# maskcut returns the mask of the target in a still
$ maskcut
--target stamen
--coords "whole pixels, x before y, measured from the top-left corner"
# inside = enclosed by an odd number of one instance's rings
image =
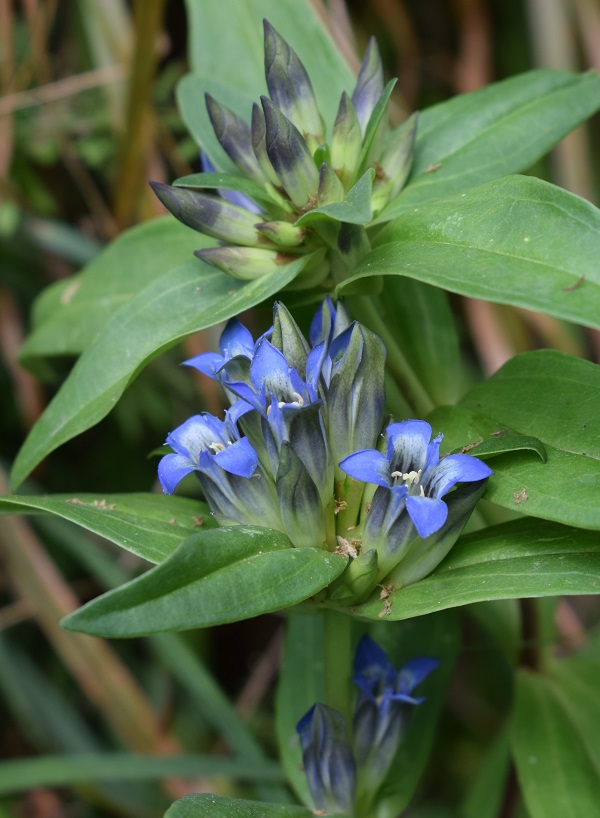
[[[226,447],[224,444],[217,442],[212,442],[209,446],[208,448],[213,450],[215,454],[219,452],[224,451]]]

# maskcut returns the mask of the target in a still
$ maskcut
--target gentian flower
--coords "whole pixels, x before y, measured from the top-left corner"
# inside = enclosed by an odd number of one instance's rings
[[[375,41],[371,39],[352,95],[342,93],[332,133],[328,136],[309,75],[295,51],[268,22],[264,21],[265,76],[269,94],[253,105],[248,121],[206,93],[205,100],[210,123],[225,156],[203,157],[204,173],[182,178],[173,185],[151,183],[158,198],[173,215],[187,225],[222,242],[224,246],[204,248],[195,252],[199,258],[238,278],[251,279],[264,275],[304,254],[312,258],[292,286],[309,289],[322,285],[335,267],[337,279],[345,266],[349,274],[360,258],[371,249],[366,225],[342,222],[330,211],[325,219],[314,210],[356,198],[355,187],[362,181],[361,194],[369,196],[373,218],[401,191],[411,170],[416,121],[414,117],[390,135],[386,110],[392,83],[384,88],[382,64]],[[216,174],[226,155],[236,172]]]
[[[311,708],[298,723],[296,728],[299,735],[303,758],[303,763],[311,795],[316,809],[340,813],[350,813],[354,800],[356,772],[355,763],[346,733],[345,721],[341,714],[332,708],[318,703]]]
[[[172,494],[182,478],[192,472],[197,472],[205,495],[214,513],[224,521],[228,522],[264,525],[275,528],[281,528],[281,520],[275,495],[258,464],[258,456],[247,438],[240,436],[237,430],[237,420],[252,408],[238,400],[226,414],[225,421],[221,421],[207,413],[191,417],[167,436],[166,443],[174,449],[174,453],[165,455],[160,461],[158,469],[159,479],[165,493]]]
[[[425,697],[412,695],[414,691],[439,664],[437,659],[426,657],[412,659],[397,670],[389,660],[384,650],[366,634],[359,643],[355,656],[353,681],[358,689],[353,719],[354,735],[354,751],[360,778],[360,789],[373,796],[384,778],[394,758],[406,729],[411,710],[425,701]]]
[[[364,526],[363,549],[376,548],[379,556],[379,580],[383,579],[405,556],[410,548],[413,562],[419,550],[416,541],[421,540],[427,543],[423,550],[427,555],[428,574],[445,555],[458,536],[481,492],[476,491],[493,472],[485,463],[467,454],[453,454],[440,460],[439,452],[443,434],[431,440],[432,428],[426,421],[408,420],[389,425],[386,430],[386,453],[371,449],[364,449],[348,456],[340,464],[341,469],[354,478],[377,486]],[[473,491],[469,494],[453,492],[447,500],[443,499],[458,483],[473,483]],[[450,509],[454,504],[456,513],[450,515]],[[437,561],[430,559],[433,552]]]

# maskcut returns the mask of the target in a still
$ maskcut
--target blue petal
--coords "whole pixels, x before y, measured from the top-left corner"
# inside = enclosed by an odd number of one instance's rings
[[[404,473],[425,468],[428,447],[431,436],[431,427],[426,421],[418,420],[408,420],[392,424],[387,427],[386,432],[388,438],[387,455],[392,471],[400,471]]]
[[[218,353],[210,352],[205,352],[183,362],[183,365],[189,366],[195,368],[209,377],[217,380],[217,372],[221,369],[225,362],[224,357]]]
[[[447,518],[448,513],[448,509],[443,500],[428,497],[412,496],[406,497],[406,507],[410,517],[415,526],[420,537],[424,539],[439,530],[444,524]]]
[[[430,657],[420,657],[411,660],[404,664],[398,674],[398,678],[396,687],[399,694],[411,694],[414,689],[434,670],[439,666],[440,660]]]
[[[309,340],[312,348],[324,341],[329,342],[336,315],[336,310],[330,297],[327,295],[318,308],[311,322],[309,332]]]
[[[306,391],[306,386],[294,369],[290,367],[284,355],[265,338],[256,349],[250,368],[250,377],[255,389],[265,388],[269,393],[273,393],[280,401],[292,402],[294,393],[301,394]]]
[[[436,467],[440,461],[439,451],[444,435],[439,433],[429,444],[427,449],[426,460],[424,471],[428,469]]]
[[[357,647],[354,660],[354,673],[358,676],[362,676],[370,678],[376,675],[384,677],[388,676],[390,671],[393,667],[387,656],[386,652],[372,638],[367,635],[363,635]],[[354,681],[358,684],[357,680]]]
[[[226,412],[226,418],[232,428],[237,432],[237,423],[240,418],[247,413],[253,410],[254,407],[244,400],[240,399],[235,401]],[[229,439],[232,439],[231,435]]]
[[[223,450],[215,454],[214,458],[218,465],[226,471],[241,477],[250,478],[256,469],[258,462],[258,458],[257,454],[247,438],[242,438]]]
[[[220,337],[219,346],[224,357],[228,360],[238,355],[243,355],[251,360],[254,349],[254,340],[249,330],[236,318],[231,318],[227,323]]]
[[[327,353],[327,343],[324,341],[314,347],[308,355],[306,363],[306,381],[316,395],[318,389],[319,379],[322,372],[323,366]]]
[[[373,449],[365,449],[350,455],[340,462],[339,466],[345,472],[352,477],[363,482],[372,483],[385,487],[390,488],[392,484],[390,473],[389,463],[386,457],[381,453]]]
[[[440,464],[425,475],[423,481],[426,493],[438,498],[444,495],[458,482],[471,482],[481,480],[490,476],[494,473],[485,463],[475,457],[465,454],[448,455]]]
[[[225,424],[209,414],[192,416],[168,435],[166,441],[178,454],[188,456],[192,462],[197,462],[201,451],[210,448],[211,443],[215,442],[226,443],[227,439],[225,435]]]
[[[188,474],[195,470],[196,466],[188,457],[180,454],[168,454],[161,458],[158,467],[158,477],[164,492],[171,495],[175,490],[179,482]]]

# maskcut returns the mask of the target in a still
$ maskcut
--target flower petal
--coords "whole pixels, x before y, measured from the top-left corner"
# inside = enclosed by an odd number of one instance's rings
[[[211,378],[217,379],[217,372],[221,369],[225,362],[225,358],[220,354],[212,352],[206,352],[193,357],[183,362],[183,365],[195,368],[199,371]]]
[[[170,453],[161,458],[158,467],[158,477],[164,492],[171,495],[175,490],[179,482],[188,474],[196,469],[196,465],[186,456],[179,454]]]
[[[187,456],[192,462],[197,463],[201,451],[209,449],[212,442],[226,443],[224,423],[206,412],[205,414],[192,416],[168,435],[166,441],[177,453]]]
[[[349,455],[338,464],[345,473],[358,480],[369,483],[373,483],[385,487],[390,488],[392,484],[388,459],[381,453],[373,449],[365,449]]]
[[[419,657],[406,662],[400,670],[397,679],[397,693],[408,695],[435,669],[441,664],[438,659],[430,657]]]
[[[406,499],[406,507],[410,517],[414,524],[420,537],[424,539],[439,530],[444,524],[448,515],[448,509],[443,500],[427,497],[422,497],[408,496]]]
[[[431,436],[431,426],[424,420],[407,420],[389,425],[386,430],[388,440],[387,449],[387,456],[390,463],[390,470],[406,473],[424,468],[426,461],[428,447]]]
[[[258,457],[256,452],[247,438],[242,438],[223,450],[215,454],[214,458],[216,463],[227,472],[241,477],[250,478],[256,469],[258,462]]]
[[[219,346],[224,357],[227,361],[238,355],[243,355],[251,359],[254,351],[254,340],[249,330],[236,318],[231,318],[227,323],[220,337]]]
[[[367,635],[363,635],[357,647],[354,660],[354,674],[353,681],[363,689],[363,687],[359,682],[357,677],[370,679],[374,677],[379,677],[386,678],[390,673],[390,668],[393,672],[393,667],[386,653],[380,645]]]
[[[439,498],[445,494],[459,482],[474,482],[488,477],[494,473],[484,462],[475,457],[465,454],[456,454],[445,457],[439,465],[424,475],[423,481],[425,490],[428,495]]]

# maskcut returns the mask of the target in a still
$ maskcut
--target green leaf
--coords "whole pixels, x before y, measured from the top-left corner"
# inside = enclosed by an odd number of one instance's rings
[[[165,814],[165,818],[314,818],[314,812],[306,808],[284,804],[277,804],[228,798],[221,796],[205,794],[187,796],[175,802]],[[337,818],[331,814],[330,818]]]
[[[597,501],[597,488],[600,483],[600,416],[596,408],[600,405],[600,366],[553,350],[540,350],[515,356],[489,379],[469,392],[462,400],[458,410],[440,410],[433,415],[437,427],[449,434],[445,442],[450,448],[480,439],[489,440],[489,435],[510,427],[526,435],[534,435],[543,442],[548,458],[546,465],[525,453],[499,456],[491,463],[496,475],[489,481],[486,499],[517,511],[586,528],[600,529],[600,507]],[[471,451],[477,456],[478,448]]]
[[[273,199],[261,185],[240,174],[220,173],[199,173],[181,177],[174,181],[172,185],[192,189],[219,189],[234,190],[242,193],[257,201],[273,205]]]
[[[461,406],[494,418],[501,424],[507,424],[525,434],[536,435],[546,443],[569,452],[593,458],[600,459],[600,415],[597,410],[600,403],[600,366],[555,350],[538,350],[516,355],[490,378],[470,391],[461,401]]]
[[[471,455],[485,460],[497,455],[511,452],[522,451],[532,451],[538,454],[544,464],[547,460],[546,450],[539,439],[535,437],[512,433],[507,430],[503,430],[499,435],[490,440],[484,440],[470,444],[466,447],[457,448],[452,454],[466,451]]]
[[[493,179],[526,170],[575,127],[594,113],[600,106],[600,79],[595,72],[580,75],[567,72],[546,69],[528,72],[428,108],[420,113],[412,171],[407,185],[399,196],[380,214],[378,221],[387,221],[418,206],[434,204],[438,200]]]
[[[106,416],[126,388],[145,365],[159,353],[187,335],[226,319],[267,299],[295,278],[307,263],[307,258],[303,257],[251,282],[244,282],[230,277],[196,259],[174,269],[169,269],[161,276],[155,279],[114,315],[94,342],[79,359],[69,377],[34,427],[18,455],[13,468],[13,487],[18,486],[38,463],[61,444],[89,428]]]
[[[482,761],[476,777],[467,795],[460,813],[461,818],[497,818],[500,812],[510,766],[510,757],[509,738],[507,729],[502,729]]]
[[[0,795],[41,787],[55,787],[95,781],[131,781],[152,780],[170,777],[220,776],[248,780],[280,781],[282,777],[281,768],[274,762],[266,760],[254,761],[204,755],[169,756],[164,757],[120,752],[104,752],[54,755],[21,760],[4,760],[0,766]]]
[[[308,805],[313,804],[302,764],[302,754],[296,729],[296,725],[302,716],[317,702],[323,702],[325,698],[323,627],[323,616],[290,615],[288,618],[284,650],[277,689],[276,708],[276,728],[280,755],[287,778],[301,800]]]
[[[532,818],[578,818],[595,815],[600,801],[600,769],[594,763],[580,733],[563,706],[550,679],[522,671],[517,676],[516,696],[511,739],[513,754],[521,787],[527,808]]]
[[[600,774],[600,699],[598,695],[598,680],[600,676],[600,659],[577,655],[553,664],[551,673],[552,679],[556,684],[556,693],[582,739],[588,752]]]
[[[169,216],[154,220],[130,229],[116,239],[82,272],[45,290],[34,306],[32,331],[21,350],[20,359],[28,367],[35,358],[60,355],[76,355],[84,351],[98,335],[117,311],[154,280],[164,275],[166,270],[172,269],[192,258],[194,250],[206,245],[206,238]]]
[[[306,213],[297,220],[296,225],[309,225],[325,216],[337,221],[361,225],[368,224],[372,218],[371,200],[373,181],[375,173],[373,169],[368,169],[359,180],[348,192],[343,202],[332,203],[315,208]]]
[[[236,526],[229,528],[217,528],[189,536],[169,558],[139,578],[92,601],[63,620],[64,627],[96,635],[124,637],[207,626],[236,621],[292,606],[320,591],[341,574],[347,563],[346,558],[320,549],[293,548],[285,534],[269,529],[244,526]]]
[[[461,537],[447,557],[433,573],[419,582],[391,593],[387,601],[390,606],[389,613],[383,600],[374,599],[353,609],[355,615],[374,619],[382,617],[385,621],[414,617],[444,609],[487,600],[550,596],[562,594],[600,594],[600,542],[597,533],[530,518],[515,520]]]
[[[86,494],[42,496],[19,496],[15,495],[0,497],[0,513],[38,514],[42,513],[51,514],[73,522],[109,540],[151,562],[158,563],[168,557],[191,532],[200,528],[212,528],[216,525],[205,502],[185,498],[154,494],[130,494],[98,495]]]
[[[597,263],[600,252],[600,211],[585,200],[539,179],[515,176],[491,182],[461,194],[413,209],[386,226],[376,237],[376,247],[363,261],[355,274],[338,287],[338,292],[358,278],[377,275],[405,275],[463,295],[542,311],[558,317],[600,328],[600,269]]]
[[[383,292],[378,301],[378,306],[387,325],[392,327],[399,346],[408,359],[414,371],[419,373],[419,377],[428,393],[437,404],[455,403],[462,391],[461,387],[463,379],[458,335],[454,318],[447,293],[440,289],[402,276],[386,276],[383,280]]]

